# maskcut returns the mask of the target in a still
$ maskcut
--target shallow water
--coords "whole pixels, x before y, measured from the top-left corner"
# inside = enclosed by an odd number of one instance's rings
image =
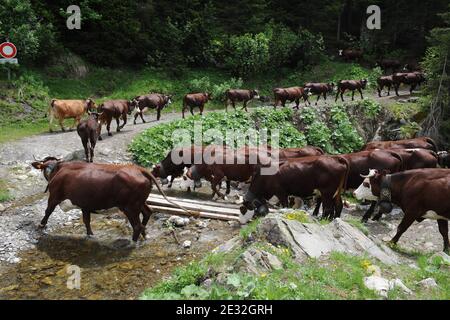
[[[152,286],[168,275],[177,267],[200,258],[222,243],[238,233],[239,228],[222,221],[209,220],[206,228],[197,227],[193,219],[187,227],[174,229],[181,244],[185,240],[192,240],[192,248],[186,249],[179,245],[170,230],[164,227],[164,218],[151,219],[147,227],[148,240],[141,240],[135,245],[131,240],[131,229],[123,216],[117,212],[109,215],[93,215],[91,224],[95,235],[92,239],[85,236],[85,229],[82,221],[75,221],[73,224],[42,235],[34,249],[24,251],[20,254],[21,262],[13,265],[4,265],[0,267],[0,298],[5,299],[137,299],[144,289]],[[68,276],[67,267],[71,265],[76,265],[81,269],[80,289],[67,289]]]

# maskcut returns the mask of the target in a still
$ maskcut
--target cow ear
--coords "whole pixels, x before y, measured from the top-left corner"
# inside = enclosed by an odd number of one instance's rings
[[[41,170],[44,168],[43,164],[44,163],[40,162],[35,161],[37,162],[32,162],[31,165],[35,168]]]

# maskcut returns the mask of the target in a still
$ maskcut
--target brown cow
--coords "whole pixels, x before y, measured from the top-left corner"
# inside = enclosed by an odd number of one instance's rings
[[[156,177],[161,179],[161,183],[165,184],[169,183],[168,187],[170,188],[175,178],[182,176],[185,168],[189,168],[195,163],[204,163],[204,151],[207,146],[198,146],[192,145],[185,147],[179,147],[172,149],[162,161],[158,164],[154,166],[152,170],[152,174]],[[226,148],[226,146],[213,146],[215,149],[220,148]],[[167,178],[170,176],[171,178],[170,183]]]
[[[362,58],[363,52],[362,50],[358,49],[345,49],[343,50],[339,50],[339,56],[344,57],[342,58],[346,61],[358,61]]]
[[[299,109],[300,98],[301,100],[302,97],[306,104],[307,100],[308,102],[308,97],[311,93],[309,88],[297,87],[291,87],[287,88],[277,88],[273,89],[275,100],[274,104],[274,108],[276,108],[280,102],[284,108],[285,106],[286,100],[290,102],[295,101],[296,105],[295,108]]]
[[[425,81],[425,77],[424,73],[416,71],[417,72],[403,73],[394,73],[393,76],[393,83],[395,91],[397,96],[399,96],[398,91],[399,88],[402,83],[408,85],[410,85],[410,94],[412,94],[413,90],[419,85]]]
[[[232,106],[236,111],[235,103],[238,102],[243,102],[243,108],[241,109],[245,109],[247,113],[248,112],[247,107],[247,103],[252,100],[255,99],[259,99],[259,95],[258,90],[236,89],[230,89],[225,92],[225,102],[226,112],[228,109],[228,105],[231,101]]]
[[[71,118],[75,119],[74,125],[69,129],[72,129],[79,124],[82,116],[89,110],[94,110],[97,108],[95,102],[90,98],[84,100],[64,100],[52,99],[49,109],[49,131],[52,132],[52,125],[54,118],[57,118],[61,127],[62,131],[65,131],[63,124],[64,119]]]
[[[81,139],[84,149],[86,158],[86,162],[93,162],[94,153],[94,149],[97,141],[100,135],[100,127],[101,129],[100,119],[102,115],[95,112],[89,112],[88,110],[89,114],[89,119],[81,121],[77,128],[77,132]],[[89,142],[89,147],[87,146]],[[90,152],[90,157],[88,156]]]
[[[194,107],[199,107],[200,111],[200,115],[202,116],[205,104],[211,99],[211,95],[208,93],[193,93],[189,94],[185,94],[183,101],[182,114],[182,118],[185,118],[184,114],[188,107],[190,108],[190,112],[193,116],[194,115],[193,111]]]
[[[116,131],[119,132],[126,125],[127,121],[127,115],[131,114],[130,103],[128,100],[109,100],[101,104],[98,109],[102,114],[100,118],[100,127],[99,140],[102,140],[101,133],[101,128],[102,124],[106,124],[107,132],[108,132],[108,136],[112,136],[112,133],[110,131],[110,126],[113,118],[116,119],[117,126]],[[120,125],[120,117],[123,121],[124,124]]]
[[[365,199],[369,198],[379,201],[384,213],[389,213],[392,209],[392,203],[398,205],[404,213],[403,218],[398,227],[395,236],[391,239],[391,243],[396,244],[401,236],[410,226],[415,221],[420,222],[427,218],[437,220],[439,230],[443,238],[444,248],[445,253],[449,251],[448,222],[450,219],[450,199],[448,195],[450,194],[450,170],[446,169],[416,169],[392,174],[371,170],[361,186],[355,191],[355,195],[360,199]]]
[[[288,196],[308,197],[312,196],[316,191],[319,191],[323,204],[324,212],[322,217],[331,219],[339,217],[343,207],[341,193],[345,189],[345,185],[349,171],[349,163],[345,158],[337,156],[314,156],[295,159],[287,159],[281,163],[276,174],[272,175],[261,175],[261,166],[258,166],[252,178],[249,189],[244,198],[244,203],[240,210],[243,215],[247,210],[254,210],[259,214],[265,214],[269,211],[266,203],[274,194],[278,199],[283,207],[288,207]]]
[[[349,165],[349,174],[346,183],[346,189],[357,189],[364,179],[359,175],[368,173],[370,169],[388,169],[395,173],[403,169],[403,160],[401,156],[389,150],[372,150],[340,155],[348,161]],[[365,222],[369,219],[375,209],[376,202],[372,202],[370,207],[361,220]],[[314,210],[314,215],[318,215],[318,207],[320,204],[320,199],[315,211]]]
[[[396,153],[402,157],[403,163],[403,170],[408,170],[424,168],[436,168],[439,161],[439,157],[437,153],[432,150],[426,149],[422,149],[416,148],[418,149],[388,149],[391,151]]]
[[[114,164],[98,164],[79,162],[64,162],[52,157],[48,157],[43,160],[31,163],[33,167],[43,171],[44,176],[48,182],[47,188],[50,193],[45,215],[40,224],[41,229],[45,227],[49,217],[57,206],[63,201],[67,199],[82,210],[84,222],[88,236],[93,235],[90,223],[90,214],[96,211],[116,207],[120,209],[127,217],[133,229],[132,241],[137,241],[141,234],[145,239],[145,227],[152,213],[146,202],[152,187],[152,182],[156,185],[161,194],[165,196],[158,183],[151,173],[141,167],[131,164],[118,165]],[[141,212],[143,216],[142,223],[139,216]]]
[[[437,148],[436,144],[432,138],[426,137],[421,137],[417,138],[392,141],[373,141],[366,144],[361,150],[384,149],[412,149],[416,148],[433,150],[433,151],[437,152]]]
[[[356,89],[360,94],[361,95],[361,99],[363,99],[362,89],[365,89],[368,81],[365,79],[361,79],[363,80],[340,80],[337,86],[337,93],[335,98],[335,102],[336,102],[340,94],[342,102],[344,102],[343,94],[344,94],[346,90],[351,90],[352,92],[352,101],[354,101],[354,94]]]
[[[150,94],[138,96],[131,100],[130,105],[130,112],[136,110],[134,117],[134,124],[136,124],[137,117],[140,116],[144,124],[146,122],[142,114],[149,109],[156,109],[157,113],[157,121],[159,121],[161,116],[161,112],[164,107],[169,106],[172,102],[171,100],[172,96],[164,94],[156,93],[150,93]]]
[[[334,83],[307,83],[303,86],[306,88],[309,88],[310,93],[313,94],[318,94],[317,99],[315,105],[317,105],[321,95],[323,95],[325,102],[327,97],[327,93],[332,93],[334,89],[335,85]],[[308,102],[309,104],[309,101],[307,97]]]
[[[388,59],[382,59],[379,61],[377,61],[377,65],[379,66],[385,71],[391,68],[392,72],[396,72],[401,67],[401,63],[400,60],[396,59],[390,59],[386,58]]]
[[[388,90],[387,95],[388,97],[390,95],[390,91],[393,84],[393,76],[391,75],[389,76],[382,76],[377,79],[377,81],[378,87],[377,85],[378,96],[381,97],[381,92],[385,86]]]

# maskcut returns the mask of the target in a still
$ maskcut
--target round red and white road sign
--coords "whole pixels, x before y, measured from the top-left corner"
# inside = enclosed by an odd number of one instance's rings
[[[0,44],[0,55],[8,59],[13,58],[15,57],[17,53],[17,49],[15,45],[13,43],[9,42],[2,42],[4,43]]]

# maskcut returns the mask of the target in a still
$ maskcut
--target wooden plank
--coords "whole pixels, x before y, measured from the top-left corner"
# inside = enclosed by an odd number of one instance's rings
[[[200,200],[185,198],[179,198],[171,196],[166,197],[172,201],[179,202],[177,201],[187,202],[195,204],[206,204],[210,206],[220,207],[221,208],[225,207],[233,209],[235,208],[239,208],[238,204],[227,203],[210,201],[208,200]],[[162,195],[154,193],[151,193],[149,197],[160,198],[165,199]]]
[[[240,221],[239,217],[228,215],[217,214],[205,212],[199,212],[199,217],[203,218],[214,219],[227,220]],[[150,205],[151,209],[155,210],[155,211],[164,213],[180,215],[185,215],[190,216],[190,214],[180,209],[167,207]]]
[[[229,214],[234,215],[240,215],[240,211],[239,208],[235,208],[235,209],[212,206],[204,204],[200,205],[201,204],[195,204],[182,201],[178,200],[171,200],[174,202],[187,209],[202,211],[217,213]],[[171,203],[164,199],[148,198],[148,202],[153,205],[175,207]]]

